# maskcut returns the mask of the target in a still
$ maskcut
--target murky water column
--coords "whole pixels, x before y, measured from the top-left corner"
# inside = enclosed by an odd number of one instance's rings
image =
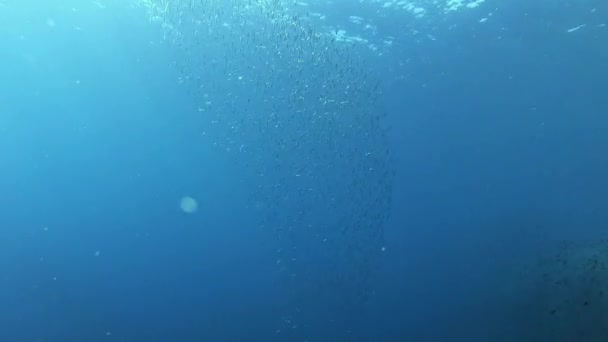
[[[372,274],[384,251],[383,228],[390,214],[393,173],[390,153],[381,122],[381,113],[378,107],[379,83],[351,44],[336,41],[331,35],[315,30],[306,15],[293,10],[287,3],[280,1],[161,1],[147,0],[141,3],[149,13],[151,21],[163,27],[166,39],[176,51],[176,66],[181,72],[181,80],[192,94],[204,123],[200,130],[219,148],[231,154],[254,181],[251,201],[261,210],[259,226],[273,232],[276,240],[277,267],[290,295],[283,316],[279,318],[277,333],[298,339],[307,336],[306,328],[314,332],[315,310],[324,310],[326,317],[317,318],[340,329],[336,336],[348,336],[348,319],[372,293]]]

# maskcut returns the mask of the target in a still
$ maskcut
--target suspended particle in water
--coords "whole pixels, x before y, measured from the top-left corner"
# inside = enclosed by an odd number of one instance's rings
[[[180,206],[181,210],[185,213],[191,214],[196,212],[198,209],[198,205],[197,201],[193,198],[189,196],[185,196],[181,198],[180,202]]]

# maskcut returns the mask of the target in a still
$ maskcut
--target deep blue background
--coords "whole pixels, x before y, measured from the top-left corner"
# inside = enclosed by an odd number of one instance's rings
[[[247,179],[226,154],[201,137],[194,104],[178,83],[170,47],[159,42],[160,30],[149,24],[139,10],[114,7],[101,10],[89,5],[55,5],[32,2],[2,8],[0,35],[0,341],[114,341],[273,340],[285,294],[276,276],[272,234],[255,226]],[[369,57],[383,79],[383,106],[389,113],[390,138],[396,164],[393,217],[386,229],[387,253],[375,284],[376,293],[364,312],[351,313],[365,324],[334,329],[356,331],[360,340],[417,341],[511,340],[522,326],[509,312],[509,304],[524,296],[518,270],[563,240],[604,237],[608,219],[605,208],[608,132],[608,67],[607,28],[596,27],[603,3],[542,5],[523,1],[498,4],[490,21],[480,25],[478,12],[467,11],[435,19],[434,40],[408,41],[400,22],[387,21],[378,27],[392,30],[397,42],[383,57]],[[194,216],[179,212],[178,199],[186,194],[199,199],[200,211]],[[341,335],[324,326],[310,341]],[[566,29],[588,22],[586,29],[568,34]],[[51,17],[57,26],[46,24]]]

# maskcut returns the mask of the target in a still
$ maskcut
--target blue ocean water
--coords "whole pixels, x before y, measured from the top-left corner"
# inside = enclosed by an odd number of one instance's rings
[[[604,341],[608,287],[605,194],[608,187],[607,172],[608,57],[606,3],[598,1],[307,1],[80,1],[0,0],[0,341]]]

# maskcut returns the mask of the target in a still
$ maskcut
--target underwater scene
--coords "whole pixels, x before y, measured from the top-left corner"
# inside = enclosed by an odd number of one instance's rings
[[[608,1],[593,0],[0,0],[0,342],[368,341],[373,342],[608,341]]]

